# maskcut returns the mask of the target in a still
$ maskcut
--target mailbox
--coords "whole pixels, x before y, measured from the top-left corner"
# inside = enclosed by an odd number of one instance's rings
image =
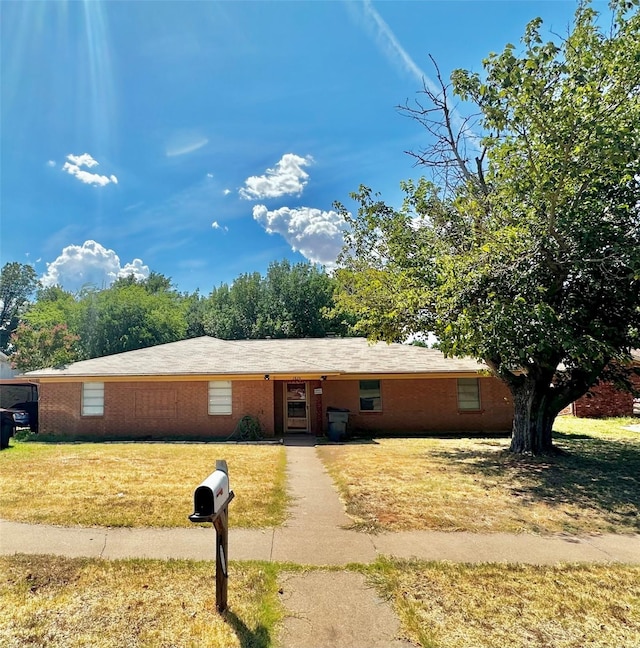
[[[230,492],[228,474],[223,468],[219,467],[196,488],[194,494],[194,513],[188,518],[193,522],[210,522],[220,515],[233,496]]]
[[[216,533],[216,604],[218,611],[223,612],[227,606],[227,591],[228,571],[227,566],[228,544],[228,505],[235,495],[229,488],[229,482],[227,462],[219,459],[216,463],[216,470],[199,485],[194,492],[194,513],[188,517],[193,523],[206,522],[212,522]]]

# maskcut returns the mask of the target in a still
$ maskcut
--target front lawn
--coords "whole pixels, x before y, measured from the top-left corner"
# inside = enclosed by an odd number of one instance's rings
[[[193,490],[215,469],[216,459],[225,459],[228,465],[230,485],[236,496],[231,506],[230,526],[256,528],[280,525],[285,520],[287,501],[285,477],[286,456],[283,446],[260,445],[128,443],[74,443],[60,444],[16,442],[0,453],[0,518],[23,522],[69,526],[154,527],[190,527],[188,517],[193,511]]]
[[[229,609],[223,617],[215,611],[214,563],[209,561],[109,560],[20,555],[0,557],[0,645],[9,648],[125,648],[160,647],[203,648],[267,648],[278,645],[278,632],[285,613],[278,593],[280,577],[293,570],[312,569],[274,563],[230,563]],[[463,565],[444,563],[381,559],[370,565],[355,565],[350,568],[365,574],[373,587],[393,605],[399,617],[403,635],[424,648],[494,648],[499,645],[514,648],[636,648],[640,645],[640,567],[624,565],[562,565],[551,567],[497,564]]]
[[[511,456],[507,451],[509,439],[471,438],[374,439],[372,443],[320,447],[318,451],[338,487],[356,528],[372,530],[434,530],[479,532],[588,533],[640,533],[640,434],[624,429],[626,425],[637,423],[637,419],[611,419],[607,421],[559,418],[555,427],[555,444],[568,454],[541,458]]]
[[[623,565],[563,565],[550,567],[493,564],[471,565],[409,561],[392,561],[382,559],[367,570],[373,582],[383,594],[392,600],[403,627],[409,638],[425,648],[494,648],[499,645],[514,648],[637,648],[640,644],[640,567]]]
[[[277,570],[274,565],[255,563],[230,563],[228,610],[225,617],[218,615],[215,605],[215,563],[187,561],[70,559],[50,556],[20,556],[0,557],[0,645],[6,648],[140,648],[144,647],[219,648],[247,647],[267,648],[276,644],[277,625],[282,617],[277,591]]]

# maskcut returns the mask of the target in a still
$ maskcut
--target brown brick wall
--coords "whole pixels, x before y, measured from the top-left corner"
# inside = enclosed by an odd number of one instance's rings
[[[62,436],[148,438],[179,436],[186,438],[226,437],[232,434],[239,420],[246,415],[258,417],[264,434],[270,437],[274,432],[273,383],[264,381],[238,381],[233,383],[232,398],[232,415],[208,415],[208,382],[163,382],[106,382],[104,395],[105,403],[105,416],[81,416],[82,383],[43,383],[40,387],[40,431]]]
[[[337,407],[350,409],[350,425],[354,430],[396,432],[451,431],[509,431],[512,425],[513,407],[509,391],[498,379],[483,376],[480,381],[481,410],[476,412],[460,412],[457,405],[457,379],[381,380],[382,412],[359,412],[359,381],[327,381],[323,383],[323,407]]]
[[[633,395],[627,392],[621,391],[617,389],[610,383],[602,383],[592,388],[588,394],[582,397],[573,403],[572,411],[575,416],[585,418],[599,418],[625,416],[633,416]],[[640,389],[640,377],[635,376],[631,379],[637,389]]]
[[[244,414],[256,416],[260,421],[265,435],[281,434],[282,428],[282,381],[237,381],[233,383],[233,415],[210,416],[207,409],[208,381],[190,382],[105,382],[105,415],[97,417],[81,417],[82,383],[43,383],[40,387],[40,432],[59,435],[104,438],[157,438],[179,436],[186,438],[228,437]],[[443,431],[498,431],[511,429],[513,410],[509,392],[497,378],[480,378],[481,411],[475,412],[459,412],[457,405],[457,379],[381,380],[382,412],[359,412],[359,381],[312,381],[308,382],[311,432],[320,435],[327,430],[326,411],[328,406],[350,409],[350,426],[363,431],[406,432]],[[323,395],[315,395],[312,390],[322,386]]]

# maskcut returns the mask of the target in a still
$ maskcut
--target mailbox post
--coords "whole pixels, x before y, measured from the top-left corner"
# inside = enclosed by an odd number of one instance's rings
[[[224,612],[227,606],[228,574],[228,505],[235,495],[229,488],[228,468],[225,460],[217,460],[216,465],[216,470],[197,487],[194,493],[194,513],[188,517],[193,523],[212,522],[216,532],[216,606],[219,612]]]

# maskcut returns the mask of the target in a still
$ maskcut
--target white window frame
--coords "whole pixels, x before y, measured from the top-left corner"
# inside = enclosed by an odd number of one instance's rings
[[[457,381],[457,402],[459,411],[480,411],[481,409],[480,387],[479,378],[459,378]]]
[[[104,416],[104,382],[82,382],[82,416]]]
[[[228,380],[215,380],[208,383],[208,414],[213,416],[224,415],[232,415],[232,381]]]

